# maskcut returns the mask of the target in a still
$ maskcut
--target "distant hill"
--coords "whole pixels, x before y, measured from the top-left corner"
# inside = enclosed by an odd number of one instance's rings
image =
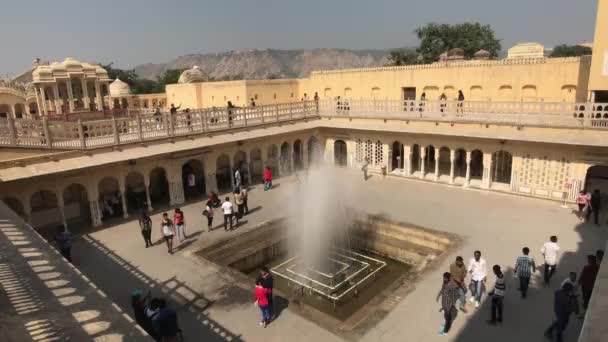
[[[258,49],[231,51],[219,53],[193,54],[178,57],[167,63],[154,64],[150,63],[136,66],[134,69],[139,78],[154,79],[166,69],[184,69],[197,65],[214,80],[247,79],[291,78],[308,76],[312,70],[337,69],[380,66],[388,63],[387,57],[390,50],[353,50],[328,48],[326,49],[280,50],[270,49]]]

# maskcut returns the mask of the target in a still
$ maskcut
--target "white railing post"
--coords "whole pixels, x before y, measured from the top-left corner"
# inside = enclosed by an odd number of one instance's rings
[[[53,142],[52,144],[52,139],[49,126],[48,123],[48,119],[45,117],[42,118],[43,132],[44,136],[46,140],[46,144],[48,148],[52,148]]]
[[[9,132],[9,143],[12,147],[17,145],[17,136],[15,124],[14,119],[10,113],[9,113],[7,117],[7,121]]]
[[[84,128],[81,119],[79,119],[77,123],[78,125],[78,134],[80,141],[80,146],[82,149],[86,149],[86,141],[84,135]]]
[[[114,144],[119,144],[120,142],[119,132],[118,129],[116,119],[115,117],[112,117],[112,125],[114,137]]]

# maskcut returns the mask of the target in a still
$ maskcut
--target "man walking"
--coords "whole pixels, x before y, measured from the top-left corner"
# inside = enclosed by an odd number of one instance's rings
[[[451,281],[451,275],[448,271],[443,274],[443,281],[442,286],[436,298],[437,302],[441,297],[441,307],[440,311],[443,311],[445,322],[443,328],[439,331],[439,335],[443,336],[447,335],[452,325],[452,323],[457,313],[455,306],[456,300],[457,302],[459,296],[458,289],[454,282]]]
[[[594,224],[599,226],[599,214],[601,207],[601,195],[599,190],[595,189],[591,195],[590,204],[594,219]]]
[[[554,311],[556,318],[552,324],[547,329],[544,334],[545,337],[553,341],[559,342],[563,342],[562,333],[566,329],[570,315],[574,310],[574,302],[571,294],[573,289],[572,283],[565,283],[560,289],[555,292],[554,301]]]
[[[481,258],[481,251],[475,251],[474,256],[469,262],[468,271],[471,275],[471,283],[470,285],[472,293],[471,301],[474,301],[476,307],[479,307],[487,275],[487,264],[485,259]]]
[[[228,231],[228,221],[230,225],[230,230],[234,229],[233,228],[233,222],[232,218],[233,214],[233,205],[230,201],[229,197],[225,197],[225,202],[223,202],[221,206],[223,211],[224,217],[224,227],[225,231]]]
[[[268,267],[264,266],[260,268],[260,273],[257,279],[261,284],[263,288],[267,289],[266,294],[268,303],[269,317],[271,320],[274,315],[273,292],[272,294],[273,288],[273,277]]]
[[[497,323],[502,323],[503,313],[503,301],[505,293],[506,287],[504,276],[499,265],[493,265],[493,273],[495,274],[496,278],[494,289],[488,294],[492,297],[491,304],[491,319],[487,322],[493,325]]]
[[[536,270],[535,260],[529,255],[530,250],[527,246],[522,249],[523,255],[516,258],[515,273],[519,279],[519,282],[521,294],[521,298],[526,298],[528,288],[531,276]]]
[[[462,312],[467,313],[466,307],[466,291],[465,280],[467,271],[464,265],[463,259],[461,256],[457,256],[455,261],[450,267],[451,280],[454,282],[458,289],[459,293],[460,309]]]
[[[550,241],[545,243],[541,248],[541,252],[544,258],[544,264],[545,262],[544,271],[544,277],[545,285],[548,285],[556,269],[556,265],[560,248],[557,243],[557,236],[551,236]]]
[[[583,309],[587,310],[591,296],[592,292],[599,269],[595,255],[587,255],[587,265],[584,266],[580,274],[580,277],[578,281],[581,289],[583,301]]]

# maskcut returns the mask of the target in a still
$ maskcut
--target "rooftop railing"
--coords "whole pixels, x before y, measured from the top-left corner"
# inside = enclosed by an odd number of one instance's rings
[[[212,108],[174,114],[166,113],[141,113],[131,116],[84,122],[18,119],[6,118],[0,119],[0,146],[66,149],[84,149],[132,143],[170,137],[234,129],[322,116],[333,117],[408,120],[419,121],[476,123],[527,126],[555,127],[608,130],[608,103],[582,103],[458,101],[370,100],[341,100],[308,101],[252,107]]]
[[[312,117],[318,117],[318,106],[314,101],[301,102],[251,107],[214,108],[171,114],[167,112],[139,114],[131,116],[92,121],[54,121],[44,118],[40,120],[4,118],[0,120],[0,146],[65,149],[86,149],[107,146],[112,146],[155,139],[226,130],[282,122],[292,121]]]

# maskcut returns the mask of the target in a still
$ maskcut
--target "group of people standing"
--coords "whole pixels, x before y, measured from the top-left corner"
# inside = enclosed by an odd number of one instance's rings
[[[180,243],[186,240],[188,237],[186,233],[186,226],[184,214],[180,208],[175,208],[173,218],[173,220],[170,219],[168,213],[164,211],[160,224],[160,229],[161,237],[166,243],[169,254],[173,254],[173,241],[176,234]],[[139,222],[141,233],[145,243],[145,248],[148,248],[154,245],[151,239],[152,233],[152,221],[147,211],[143,209]]]
[[[441,300],[441,310],[445,321],[438,334],[447,335],[457,314],[456,304],[459,304],[460,311],[467,314],[466,303],[467,292],[471,291],[470,300],[476,307],[480,306],[482,296],[486,289],[487,273],[488,264],[479,251],[475,251],[466,267],[462,256],[457,256],[449,271],[443,274],[443,282],[437,297],[437,301]],[[584,309],[587,309],[595,281],[599,270],[599,266],[604,254],[603,250],[598,250],[595,255],[588,255],[586,264],[577,278],[577,272],[570,272],[568,278],[564,279],[554,297],[554,311],[556,318],[545,332],[545,337],[557,341],[562,341],[562,334],[567,326],[569,317],[573,312],[582,317],[579,311],[577,288],[581,289]],[[507,288],[504,274],[500,265],[492,265],[492,272],[495,277],[494,287],[488,294],[491,299],[491,313],[488,323],[494,326],[503,322],[503,303]],[[516,258],[514,270],[514,276],[518,278],[519,291],[523,300],[527,297],[530,280],[533,274],[537,271],[538,267],[534,259],[530,254],[530,248],[524,247],[521,255]],[[556,271],[560,252],[557,236],[551,236],[548,242],[544,243],[540,250],[544,260],[543,278],[545,286],[549,287],[551,279]],[[467,286],[466,279],[470,275],[470,280]]]
[[[599,213],[601,209],[601,194],[599,190],[595,189],[592,193],[588,193],[585,191],[580,191],[580,192],[577,198],[578,211],[578,215],[580,219],[586,222],[589,221],[591,214],[593,214],[594,220],[594,225],[600,225],[599,220]]]

